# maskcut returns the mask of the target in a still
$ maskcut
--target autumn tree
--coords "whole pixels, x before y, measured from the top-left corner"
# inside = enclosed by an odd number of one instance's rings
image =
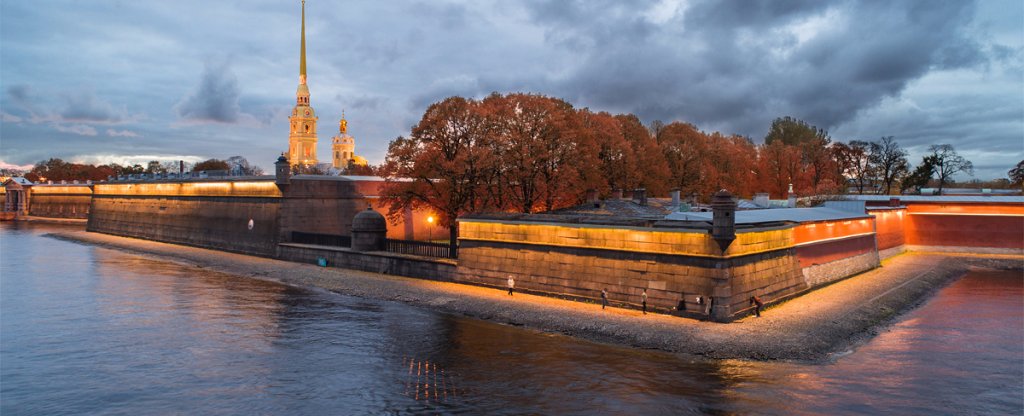
[[[941,195],[944,185],[956,174],[962,172],[972,176],[974,171],[972,163],[961,156],[948,144],[930,145],[929,150],[933,159],[934,167],[934,173],[938,180],[938,193]]]
[[[640,121],[638,117],[632,114],[621,114],[615,116],[621,127],[623,137],[630,146],[634,157],[633,164],[635,168],[632,172],[624,173],[624,177],[627,178],[624,189],[637,188],[645,188],[649,195],[665,195],[671,186],[670,178],[671,170],[659,145],[651,135],[649,131]]]
[[[581,131],[579,138],[587,137],[586,141],[597,148],[597,161],[596,172],[600,178],[600,182],[593,188],[605,195],[616,189],[625,189],[639,182],[637,173],[636,159],[633,148],[624,136],[621,124],[617,118],[606,112],[593,113],[588,110],[584,109],[578,112],[579,124]]]
[[[596,161],[596,149],[592,146],[579,146],[577,118],[574,109],[565,101],[540,95],[515,93],[505,96],[493,95],[484,100],[486,107],[491,110],[487,116],[488,131],[494,141],[504,148],[499,162],[507,171],[508,184],[513,191],[509,194],[510,200],[517,211],[528,213],[539,209],[550,210],[561,207],[578,200],[578,196],[585,191],[585,173],[578,168],[582,160],[588,160],[591,167]]]
[[[758,150],[758,161],[757,170],[762,189],[774,195],[782,196],[786,195],[790,184],[794,183],[801,173],[801,156],[799,150],[793,146],[788,146],[780,140],[761,145]]]
[[[701,183],[707,166],[706,157],[710,153],[709,145],[706,135],[691,124],[674,122],[663,127],[659,135],[660,139],[658,143],[663,153],[671,174],[670,185],[686,194],[701,192]]]
[[[884,188],[884,194],[890,194],[894,184],[897,179],[905,175],[909,170],[909,164],[907,160],[907,151],[901,148],[891,135],[880,139],[879,141],[870,143],[869,154],[868,158]]]
[[[435,212],[442,226],[448,227],[451,247],[455,247],[457,235],[457,218],[462,214],[476,212],[482,199],[479,194],[481,181],[492,162],[484,129],[484,119],[478,102],[460,97],[450,97],[429,107],[408,138],[400,137],[390,142],[387,156],[380,172],[386,179],[384,201],[389,207],[388,216],[393,219],[399,217],[406,208],[425,208]]]
[[[201,171],[224,170],[230,170],[230,167],[227,162],[223,160],[215,159],[212,158],[207,160],[196,163],[193,167],[193,171]]]

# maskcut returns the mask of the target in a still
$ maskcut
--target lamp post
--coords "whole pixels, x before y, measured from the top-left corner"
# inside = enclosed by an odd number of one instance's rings
[[[434,217],[432,216],[428,216],[427,221],[429,225],[428,226],[428,242],[433,240],[432,239],[432,229],[434,221]]]

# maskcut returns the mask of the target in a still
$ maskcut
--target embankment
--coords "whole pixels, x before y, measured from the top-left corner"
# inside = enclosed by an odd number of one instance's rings
[[[322,288],[346,295],[403,302],[455,314],[609,343],[715,358],[820,360],[842,351],[894,321],[900,314],[924,302],[930,294],[961,276],[972,267],[1024,270],[1024,257],[910,253],[887,260],[882,267],[821,288],[768,309],[762,318],[746,318],[726,324],[712,323],[658,314],[643,315],[637,310],[612,308],[602,310],[600,305],[518,293],[510,298],[504,291],[484,287],[407,278],[358,271],[320,267],[144,240],[78,231],[62,231],[49,235],[59,238],[139,253],[181,263],[186,267],[208,268],[240,276],[276,281],[295,286]]]

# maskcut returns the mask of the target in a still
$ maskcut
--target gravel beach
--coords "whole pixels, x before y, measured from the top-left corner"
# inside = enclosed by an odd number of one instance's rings
[[[132,252],[194,267],[303,287],[316,287],[351,296],[402,302],[458,315],[578,337],[599,342],[720,359],[822,361],[841,355],[884,329],[903,313],[925,302],[936,291],[973,268],[1021,270],[1024,279],[1024,256],[941,253],[908,253],[885,260],[882,267],[818,289],[780,304],[769,305],[760,318],[748,317],[726,324],[706,322],[654,313],[643,315],[638,310],[613,308],[602,310],[600,305],[518,293],[510,297],[504,289],[422,280],[343,269],[327,268],[205,249],[81,231],[63,230],[46,235],[56,238]]]

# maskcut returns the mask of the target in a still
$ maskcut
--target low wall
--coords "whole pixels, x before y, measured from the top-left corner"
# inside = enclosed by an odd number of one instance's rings
[[[283,260],[302,263],[317,264],[319,258],[326,258],[328,267],[334,267],[359,270],[371,272],[443,281],[452,281],[456,273],[456,265],[454,260],[440,259],[435,259],[381,252],[356,252],[347,248],[319,246],[289,243],[279,244],[278,257]]]
[[[29,215],[37,217],[52,218],[65,218],[84,219],[88,218],[92,196],[92,186],[85,184],[71,184],[67,185],[49,184],[39,184],[31,187],[31,202],[29,206]]]
[[[95,184],[87,230],[91,231],[265,256],[275,256],[278,242],[278,213],[281,199],[279,190],[272,180],[225,180],[164,183]]]

